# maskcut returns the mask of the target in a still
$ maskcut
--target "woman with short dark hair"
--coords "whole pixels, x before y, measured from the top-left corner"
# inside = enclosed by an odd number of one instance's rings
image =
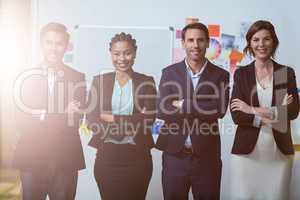
[[[135,40],[131,35],[122,32],[114,36],[111,40],[109,50],[110,50],[112,62],[115,68],[114,72],[98,75],[94,77],[89,97],[89,102],[96,102],[96,107],[91,112],[87,113],[87,117],[90,127],[94,134],[89,145],[97,149],[97,154],[95,163],[94,174],[102,199],[107,200],[144,200],[152,174],[152,159],[150,150],[154,145],[153,139],[151,133],[151,127],[155,118],[156,102],[156,89],[153,77],[148,76],[135,72],[132,67],[136,56],[137,45]]]

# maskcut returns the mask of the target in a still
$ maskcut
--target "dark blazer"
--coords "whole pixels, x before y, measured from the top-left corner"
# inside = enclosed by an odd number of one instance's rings
[[[35,114],[24,111],[20,105],[16,106],[16,110],[15,114],[17,129],[20,135],[16,148],[13,164],[16,168],[23,170],[41,170],[50,165],[53,165],[58,168],[70,170],[77,170],[84,169],[85,165],[82,147],[78,131],[80,114],[68,115],[66,111],[67,106],[72,99],[80,101],[82,107],[84,106],[86,97],[85,79],[83,74],[67,66],[60,66],[54,70],[56,75],[56,79],[52,95],[48,93],[48,79],[46,74],[34,75],[27,76],[21,85],[15,85],[15,89],[19,91],[19,96],[14,98],[21,98],[22,103],[29,107],[36,109],[46,109],[47,112],[43,121],[40,120],[40,114]],[[32,68],[29,73],[47,73],[41,68]]]
[[[295,73],[293,69],[279,64],[273,61],[274,70],[273,75],[273,89],[272,106],[276,106],[278,110],[279,122],[272,125],[272,129],[275,141],[278,147],[283,154],[293,154],[294,152],[291,135],[290,120],[297,118],[299,111],[299,97],[297,91]],[[238,125],[232,149],[232,154],[248,154],[252,152],[256,144],[259,135],[260,129],[253,126],[254,114],[248,114],[238,111],[231,111],[233,122]],[[247,66],[237,69],[234,75],[234,84],[231,99],[239,98],[250,106],[259,107],[259,102],[256,87],[256,79],[254,61]],[[281,105],[285,94],[292,94],[293,98],[293,102],[285,107]]]
[[[103,149],[105,136],[117,134],[113,131],[113,127],[120,127],[120,130],[127,124],[132,125],[136,128],[136,135],[133,140],[136,144],[134,147],[136,151],[149,154],[150,149],[154,146],[154,144],[151,132],[151,127],[155,119],[156,103],[156,91],[154,79],[152,77],[132,71],[130,74],[133,84],[133,89],[134,107],[132,115],[114,115],[115,123],[108,123],[100,120],[100,114],[105,112],[110,114],[112,110],[111,101],[112,103],[112,96],[115,80],[115,72],[98,75],[94,77],[89,95],[87,117],[89,128],[93,130],[93,136],[89,143],[90,146],[98,149],[98,154],[109,153]],[[116,133],[122,137],[126,131]]]
[[[200,156],[220,159],[220,140],[218,124],[218,119],[223,117],[225,114],[227,109],[229,98],[229,73],[226,71],[209,62],[203,72],[195,90],[193,88],[192,82],[187,72],[187,67],[184,60],[183,61],[167,67],[163,69],[159,87],[159,100],[157,105],[158,111],[158,118],[165,120],[165,124],[162,128],[157,141],[156,147],[161,150],[173,154],[180,152],[184,146],[184,144],[188,134],[191,134],[191,140],[195,154]],[[182,109],[178,109],[172,106],[172,101],[184,99]]]

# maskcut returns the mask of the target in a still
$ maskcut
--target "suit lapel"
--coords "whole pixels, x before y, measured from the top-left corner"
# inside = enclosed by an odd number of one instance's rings
[[[187,71],[187,67],[184,59],[180,64],[180,65],[176,70],[176,72],[180,78],[179,79],[181,83],[182,91],[186,92],[185,96],[191,99],[194,92],[193,84],[191,79]]]
[[[272,106],[273,106],[277,105],[278,101],[279,100],[283,99],[283,96],[285,95],[281,94],[287,91],[285,90],[280,89],[280,88],[282,84],[286,84],[287,80],[287,73],[283,73],[283,72],[280,67],[279,64],[274,61],[273,62],[274,69],[273,72],[273,83],[272,102]],[[255,67],[254,62],[252,62],[249,67],[249,75],[248,77],[249,83],[252,89],[252,91],[249,91],[254,95],[251,95],[252,99],[251,100],[251,104],[255,106],[259,106],[259,102],[257,92],[256,75],[255,71]]]
[[[254,62],[253,61],[250,65],[249,69],[249,73],[245,75],[248,75],[248,77],[250,88],[250,97],[251,97],[250,101],[250,105],[257,106],[259,106],[259,102],[258,98],[257,89],[256,77],[255,68]],[[245,80],[247,80],[247,77],[245,77]]]
[[[131,77],[132,79],[132,84],[133,100],[134,105],[133,109],[133,113],[137,113],[137,109],[138,110],[136,106],[137,105],[142,105],[140,101],[139,103],[140,99],[136,99],[136,89],[140,84],[141,80],[139,78],[137,73],[133,72],[132,73]]]
[[[202,83],[203,83],[207,81],[211,80],[210,77],[211,76],[213,76],[214,75],[211,70],[211,66],[212,67],[210,62],[208,61],[207,60],[207,64],[202,73],[200,76],[200,80],[199,78],[198,82],[196,86],[196,90],[194,91],[199,91],[199,88],[198,88],[201,84]]]
[[[99,94],[101,95],[100,97],[101,108],[103,109],[102,111],[110,112],[112,111],[112,107],[111,103],[112,101],[112,97],[115,81],[115,72],[111,73],[105,74],[99,77],[102,77],[103,77],[101,81],[101,78],[100,79],[100,84],[102,92]],[[103,100],[102,102],[101,100],[102,98]]]
[[[287,92],[287,88],[286,83],[287,85],[288,79],[287,74],[286,68],[281,68],[279,64],[274,61],[273,62],[273,68],[274,66],[273,73],[273,88],[272,103],[272,107],[281,103],[284,97]]]

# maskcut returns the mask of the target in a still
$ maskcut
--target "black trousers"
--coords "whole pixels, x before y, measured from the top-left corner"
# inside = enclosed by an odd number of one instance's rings
[[[78,175],[78,171],[62,170],[57,169],[53,168],[48,168],[38,171],[21,171],[22,194],[23,200],[45,200],[48,194],[50,200],[74,200],[75,198],[77,183]]]
[[[222,163],[220,159],[215,159],[215,160],[199,158],[191,154],[180,153],[177,155],[172,155],[165,152],[164,151],[162,159],[163,162],[162,167],[162,174],[163,194],[165,200],[188,200],[188,196],[190,188],[192,189],[193,198],[196,200],[219,200],[220,196],[220,187],[221,177]]]
[[[145,200],[150,180],[151,180],[153,168],[152,158],[150,157],[142,160],[126,161],[116,161],[108,160],[97,158],[95,162],[94,173],[95,177],[100,193],[102,200]]]

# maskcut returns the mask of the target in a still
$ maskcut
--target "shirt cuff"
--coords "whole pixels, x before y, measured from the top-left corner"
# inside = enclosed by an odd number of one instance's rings
[[[261,117],[257,115],[255,115],[253,121],[253,126],[259,128],[261,125]]]
[[[278,119],[278,108],[275,106],[271,107],[270,108],[270,109],[272,113],[272,120],[277,121]]]

